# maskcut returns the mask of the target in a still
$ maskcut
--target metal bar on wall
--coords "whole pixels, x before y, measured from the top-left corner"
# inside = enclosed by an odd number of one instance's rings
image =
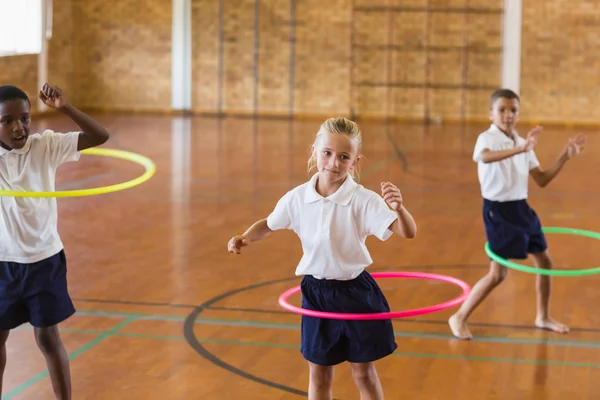
[[[387,65],[387,76],[386,97],[387,95],[386,104],[386,126],[389,125],[390,120],[392,116],[393,95],[392,88],[393,88],[390,84],[393,78],[393,70],[394,66],[393,59],[393,54],[391,50],[386,51]],[[387,42],[388,46],[393,46],[393,22],[395,13],[389,10],[388,15],[388,29]],[[388,0],[390,4],[394,0]]]
[[[260,50],[260,0],[255,0],[254,5],[254,88],[253,111],[253,189],[254,193],[252,197],[253,204],[259,201],[257,180],[258,178],[258,118],[259,96],[259,72]]]
[[[429,83],[423,82],[424,83],[412,82],[393,82],[389,83],[385,82],[358,82],[355,86],[370,87],[384,87],[391,86],[397,88],[418,88],[441,89],[450,89],[448,90],[457,89],[480,90],[495,90],[496,86],[488,85],[483,85],[469,84],[465,85],[457,84]]]
[[[295,0],[290,0],[290,34],[289,38],[290,46],[290,62],[289,67],[290,71],[289,82],[289,115],[292,119],[294,112],[294,99],[295,77],[295,44],[296,38],[295,36],[296,2]]]
[[[461,107],[460,114],[462,123],[466,124],[468,101],[468,90],[464,87],[468,87],[469,55],[469,18],[469,13],[463,13],[463,50],[461,56],[462,65],[461,78],[462,84],[461,99]],[[469,9],[469,0],[465,0],[465,7]]]
[[[259,69],[260,47],[260,31],[259,27],[260,21],[260,0],[255,0],[254,5],[254,87],[253,110],[253,114],[255,118],[258,112],[259,94]]]
[[[424,108],[423,112],[425,124],[429,124],[431,116],[430,113],[430,104],[429,106],[430,99],[429,95],[430,79],[430,63],[431,65],[429,46],[430,48],[430,38],[431,14],[429,10],[431,9],[431,4],[430,0],[427,0],[427,4],[425,14],[424,40],[425,44],[425,59],[424,61],[425,65]]]
[[[411,12],[420,13],[424,12],[433,13],[456,13],[461,14],[465,13],[476,14],[499,14],[503,13],[503,9],[489,8],[453,8],[431,7],[428,1],[426,7],[414,7],[392,6],[394,7],[386,6],[373,6],[369,7],[367,6],[357,7],[355,11],[368,12],[385,12],[389,11],[398,12]],[[504,0],[507,2],[511,2],[514,0]]]
[[[296,0],[290,0],[290,12],[289,16],[290,20],[290,30],[289,34],[290,50],[289,69],[290,73],[289,80],[289,96],[288,145],[288,173],[290,182],[293,182],[294,172],[294,144],[293,140],[294,130],[294,98],[295,76],[295,46],[296,34],[295,30],[296,16]]]
[[[473,48],[462,46],[425,46],[423,45],[419,46],[411,45],[394,45],[390,46],[386,45],[355,45],[355,49],[365,49],[390,50],[400,52],[413,52],[424,51],[426,50],[432,52],[465,52],[482,54],[483,53],[497,53],[502,51],[502,47],[490,47],[473,49]]]
[[[217,104],[217,112],[220,118],[223,113],[223,81],[224,59],[224,0],[219,0],[218,11],[218,71],[217,75],[218,83],[217,93],[218,91]]]
[[[350,58],[349,87],[349,112],[351,121],[356,119],[356,113],[354,99],[355,98],[354,85],[356,63],[355,59],[356,55],[354,50],[359,48],[356,44],[354,20],[355,20],[355,0],[352,0],[351,8],[350,31]]]

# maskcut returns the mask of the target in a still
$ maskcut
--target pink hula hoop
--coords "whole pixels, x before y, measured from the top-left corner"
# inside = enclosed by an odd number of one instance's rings
[[[294,306],[288,303],[287,299],[293,295],[301,291],[300,286],[293,287],[280,295],[278,303],[283,308],[294,313],[319,318],[346,320],[375,320],[400,318],[421,315],[436,312],[450,308],[463,302],[467,298],[472,288],[465,282],[456,278],[438,274],[417,272],[381,272],[370,274],[374,278],[406,278],[432,280],[440,281],[452,284],[461,288],[463,292],[461,295],[451,300],[431,306],[410,310],[398,312],[368,313],[344,313],[322,312]]]

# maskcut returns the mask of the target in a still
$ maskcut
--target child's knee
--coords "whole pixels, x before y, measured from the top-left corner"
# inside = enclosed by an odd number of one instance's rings
[[[374,363],[352,363],[352,374],[355,381],[359,386],[364,385],[371,386],[377,383],[378,378]]]
[[[313,363],[309,363],[310,369],[310,378],[311,384],[321,388],[331,387],[333,382],[333,367],[329,366],[321,366]]]
[[[508,270],[506,267],[502,266],[497,263],[493,262],[490,270],[488,274],[488,276],[491,280],[494,285],[498,285],[504,281],[507,275]]]
[[[62,343],[57,326],[51,326],[53,327],[41,328],[34,328],[36,342],[39,348],[45,353],[51,353],[55,352],[62,347]]]
[[[547,269],[552,269],[553,267],[553,260],[548,251],[543,251],[545,252],[533,254],[534,260],[538,268]]]

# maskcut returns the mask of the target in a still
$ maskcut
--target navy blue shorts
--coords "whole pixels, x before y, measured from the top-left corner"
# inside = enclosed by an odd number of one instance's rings
[[[491,250],[498,255],[506,259],[526,259],[530,253],[541,253],[547,249],[546,239],[542,231],[541,223],[536,213],[528,204],[526,200],[500,202],[484,199],[483,208],[483,216],[486,234]]]
[[[301,354],[309,361],[315,364],[325,366],[335,365],[347,361],[354,363],[363,363],[375,361],[393,353],[397,347],[391,320],[351,321],[324,319],[306,316],[302,316],[301,340]],[[390,311],[388,303],[378,285],[369,273],[363,271],[357,278],[348,281],[332,280],[320,280],[308,275],[304,277],[301,284],[303,308],[320,311],[346,313],[365,313],[386,312]]]
[[[43,328],[58,324],[74,314],[75,309],[67,290],[67,269],[65,253],[62,249],[60,252],[46,259],[30,264],[23,264],[11,262],[0,262],[0,329],[9,330],[28,322],[35,327]]]

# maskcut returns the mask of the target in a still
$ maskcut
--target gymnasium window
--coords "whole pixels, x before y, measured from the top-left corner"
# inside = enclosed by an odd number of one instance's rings
[[[39,54],[42,49],[42,0],[0,0],[0,15],[2,18],[2,23],[0,23],[0,57],[5,56],[25,54]]]

